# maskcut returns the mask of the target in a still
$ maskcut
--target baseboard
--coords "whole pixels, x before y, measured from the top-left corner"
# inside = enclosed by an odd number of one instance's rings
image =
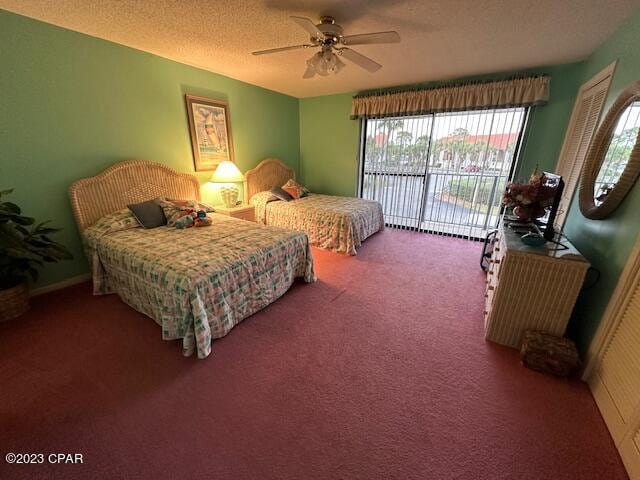
[[[42,294],[47,293],[64,288],[84,282],[91,279],[91,273],[86,273],[80,275],[69,278],[62,281],[58,282],[34,289],[30,291],[30,296],[37,296]]]

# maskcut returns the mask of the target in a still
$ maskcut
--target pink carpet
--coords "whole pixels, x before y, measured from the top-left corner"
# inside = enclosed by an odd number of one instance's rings
[[[84,465],[11,465],[0,461],[0,478],[265,479],[623,479],[627,477],[604,424],[584,383],[551,378],[521,367],[516,351],[484,342],[482,323],[484,277],[478,266],[479,243],[388,229],[365,242],[357,258],[314,250],[319,281],[313,285],[297,284],[279,301],[240,324],[225,338],[215,342],[213,356],[206,360],[181,357],[181,342],[163,342],[157,324],[121,303],[116,296],[92,297],[88,283],[34,299],[31,312],[19,320],[0,326],[0,451],[5,452],[83,453]]]

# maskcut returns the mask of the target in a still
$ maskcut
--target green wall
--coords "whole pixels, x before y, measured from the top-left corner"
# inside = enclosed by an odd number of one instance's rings
[[[193,172],[193,163],[184,103],[185,93],[228,100],[236,160],[243,172],[268,156],[279,157],[297,170],[299,161],[298,100],[294,98],[116,44],[60,28],[0,10],[0,189],[15,187],[12,200],[21,205],[25,213],[41,219],[51,219],[53,224],[64,229],[56,238],[73,250],[75,260],[46,267],[39,285],[46,285],[87,271],[67,194],[67,187],[76,179],[93,175],[116,162],[132,158],[145,159],[163,163],[180,171]],[[203,195],[211,202],[218,203],[216,191],[204,184]],[[212,173],[197,174],[203,185]]]
[[[299,99],[300,132],[300,167],[301,181],[313,191],[336,195],[355,196],[358,177],[358,157],[360,122],[350,119],[352,93]]]
[[[300,165],[301,179],[315,191],[343,195],[356,195],[358,170],[359,121],[349,119],[352,94],[341,94],[300,99]],[[532,112],[528,134],[517,175],[527,178],[537,165],[542,169],[553,169],[563,142],[565,128],[571,114],[576,93],[583,77],[583,65],[578,63],[463,79],[471,81],[507,78],[515,74],[530,75],[546,73],[551,75],[550,100],[546,105],[537,107]],[[435,86],[440,82],[432,82],[424,85]]]
[[[587,347],[593,336],[640,230],[640,188],[637,184],[619,207],[608,219],[598,221],[585,219],[580,212],[576,198],[572,204],[565,229],[566,234],[579,249],[601,273],[601,278],[596,287],[583,292],[575,311],[570,330],[583,350]],[[604,112],[610,107],[619,93],[632,82],[640,79],[640,9],[585,61],[582,83],[612,62],[618,60]]]

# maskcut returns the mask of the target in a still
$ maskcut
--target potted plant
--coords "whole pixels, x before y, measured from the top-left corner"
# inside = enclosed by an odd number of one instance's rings
[[[23,314],[29,308],[28,285],[28,279],[37,280],[39,267],[43,266],[45,262],[55,262],[65,259],[71,259],[72,256],[65,247],[51,239],[49,235],[60,230],[46,226],[46,222],[35,224],[34,218],[23,216],[20,208],[15,204],[2,199],[14,190],[0,191],[0,321],[11,319]]]
[[[545,176],[538,174],[536,170],[532,175],[528,183],[523,183],[513,182],[507,185],[503,198],[503,204],[507,207],[513,207],[513,214],[520,220],[524,222],[529,222],[545,215],[547,207],[552,205],[555,195],[555,189],[552,187],[545,186]]]

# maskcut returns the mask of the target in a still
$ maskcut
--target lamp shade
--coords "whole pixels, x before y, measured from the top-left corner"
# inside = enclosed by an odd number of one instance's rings
[[[241,182],[245,179],[243,175],[234,163],[228,160],[224,160],[217,167],[214,173],[211,178],[210,182],[221,183],[226,183]]]

